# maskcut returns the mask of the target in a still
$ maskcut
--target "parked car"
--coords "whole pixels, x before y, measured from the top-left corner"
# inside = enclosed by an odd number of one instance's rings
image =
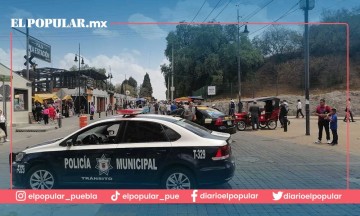
[[[216,109],[210,107],[204,106],[200,106],[200,105],[195,107],[195,114],[196,118],[192,121],[200,125],[205,127],[210,130],[228,133],[233,134],[237,132],[235,122],[232,116],[228,115],[227,115]],[[184,109],[180,108],[171,112],[171,115],[180,117],[184,118]]]

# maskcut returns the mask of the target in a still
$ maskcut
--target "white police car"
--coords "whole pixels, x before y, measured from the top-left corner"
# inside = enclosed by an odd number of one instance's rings
[[[54,140],[25,149],[21,152],[10,154],[12,167],[13,185],[19,188],[42,189],[49,189],[63,187],[70,184],[75,185],[93,184],[142,185],[158,185],[162,188],[171,189],[191,189],[202,185],[221,184],[227,182],[234,176],[235,164],[231,155],[231,139],[229,134],[210,131],[198,125],[183,119],[168,116],[147,114],[128,117],[115,117],[93,123],[61,139]]]

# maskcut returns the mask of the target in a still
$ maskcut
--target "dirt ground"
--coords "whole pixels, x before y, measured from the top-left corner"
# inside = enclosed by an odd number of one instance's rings
[[[318,104],[319,106],[319,102],[322,98],[326,100],[326,103],[328,106],[337,108],[338,116],[345,116],[346,98],[346,91],[335,91],[321,94],[310,94],[310,111],[312,116],[315,109]],[[297,100],[300,99],[303,106],[303,112],[305,115],[305,101],[304,96],[283,94],[276,96],[282,100],[287,100],[290,109],[289,116],[296,115],[297,108],[296,110]],[[351,105],[352,111],[355,116],[360,115],[360,91],[352,91],[348,94],[351,99]],[[203,103],[210,106],[213,104],[224,113],[228,113],[229,107],[230,98],[227,99],[207,101]],[[261,95],[265,97],[268,96],[274,96],[272,95]],[[238,102],[235,97],[236,104]],[[245,99],[250,99],[248,98],[242,98]],[[244,103],[244,107],[246,106]]]
[[[351,154],[360,156],[360,118],[355,118],[356,122],[345,123],[341,117],[338,117],[338,134],[339,138],[338,145],[333,146],[326,144],[326,138],[325,131],[323,131],[323,136],[321,144],[316,144],[313,142],[317,141],[318,135],[317,117],[311,117],[310,122],[310,135],[306,135],[306,123],[305,118],[298,118],[292,117],[288,117],[291,123],[288,127],[288,131],[284,132],[283,128],[278,127],[274,130],[264,129],[256,131],[252,131],[251,128],[248,128],[244,131],[239,131],[236,133],[253,133],[257,136],[261,136],[265,138],[270,138],[275,140],[282,140],[302,145],[308,145],[313,146],[317,148],[324,148],[328,149],[330,148],[334,151],[345,153],[349,152]],[[349,139],[347,139],[347,135],[349,135]],[[332,140],[331,130],[330,135]]]
[[[277,140],[284,140],[298,144],[315,146],[319,148],[331,148],[335,151],[346,153],[348,151],[353,154],[360,156],[360,91],[350,91],[351,105],[356,122],[344,123],[343,119],[345,115],[346,97],[346,91],[335,91],[331,92],[318,94],[310,94],[310,113],[311,117],[310,124],[310,135],[305,135],[306,131],[305,118],[295,118],[297,100],[300,99],[303,105],[303,112],[305,115],[305,109],[304,96],[294,95],[279,95],[278,98],[287,100],[290,109],[289,114],[289,119],[291,122],[287,132],[283,132],[282,128],[278,127],[275,131],[271,130],[265,130],[253,131],[249,128],[244,132],[239,131],[238,133],[246,133],[250,132],[256,134],[257,136],[261,136]],[[317,118],[314,114],[315,109],[321,98],[325,99],[327,105],[337,108],[338,118],[338,126],[339,144],[335,146],[329,146],[326,142],[325,130],[323,133],[322,144],[314,144],[318,137],[318,133]],[[224,113],[228,113],[230,98],[221,100],[205,101],[204,104],[210,106],[213,104]],[[349,134],[349,140],[347,140],[347,134]]]

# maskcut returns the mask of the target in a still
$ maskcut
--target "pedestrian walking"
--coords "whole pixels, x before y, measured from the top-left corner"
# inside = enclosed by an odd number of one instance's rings
[[[304,117],[304,116],[302,112],[302,104],[300,100],[301,99],[298,99],[297,106],[297,111],[296,118],[299,118],[299,114],[303,115],[302,116],[303,119]]]
[[[184,118],[190,121],[193,121],[194,120],[195,112],[195,106],[194,108],[191,101],[190,104],[184,107]]]
[[[280,111],[279,118],[281,125],[282,128],[284,128],[284,132],[287,132],[288,122],[287,113],[288,115],[288,109],[286,105],[286,101],[283,101],[280,106]]]
[[[37,103],[36,106],[36,110],[35,108],[36,114],[36,120],[39,124],[41,122],[42,118],[42,111],[43,109],[40,103]]]
[[[159,104],[157,102],[154,104],[154,108],[155,114],[158,114],[159,110]]]
[[[3,114],[2,110],[0,110],[0,127],[4,132],[5,136],[3,138],[4,141],[2,142],[8,142],[9,140],[7,138],[7,131],[6,122],[6,118]]]
[[[332,146],[339,144],[338,143],[337,125],[337,117],[336,110],[337,109],[333,108],[331,110],[330,118],[329,116],[330,122],[330,128],[332,132],[333,140],[331,143]]]
[[[43,117],[44,123],[46,126],[49,122],[49,108],[46,104],[43,110]]]
[[[171,111],[171,106],[170,102],[167,102],[166,107],[167,116],[168,115],[170,115]]]
[[[240,100],[238,103],[238,113],[241,113],[243,109],[243,104]]]
[[[172,102],[171,106],[170,107],[172,113],[174,111],[179,108],[178,107],[175,103],[176,102]]]
[[[345,111],[346,113],[343,121],[346,122],[348,120],[350,120],[349,117],[350,115],[351,119],[352,120],[350,121],[355,122],[353,118],[353,115],[351,107],[351,100],[349,97],[348,102],[346,105]]]
[[[51,122],[51,123],[55,124],[55,120],[56,114],[55,108],[51,105],[50,104],[48,110],[49,108],[49,118]]]
[[[108,104],[107,115],[111,115],[112,111],[112,105],[110,104]]]
[[[229,115],[232,116],[235,114],[235,102],[232,98],[229,104]]]
[[[252,129],[254,130],[258,130],[259,128],[259,116],[260,110],[259,106],[258,106],[256,101],[253,101],[253,104],[250,106],[249,111],[251,114]]]
[[[94,118],[95,109],[94,104],[95,103],[91,102],[90,109],[90,120],[94,120],[94,119],[93,116]]]
[[[162,115],[165,115],[166,113],[166,105],[163,103],[161,103],[159,108]]]
[[[318,140],[314,143],[319,144],[320,144],[322,139],[322,135],[323,129],[325,129],[326,137],[328,145],[329,144],[331,144],[330,138],[329,125],[329,120],[327,117],[330,112],[331,112],[331,108],[325,104],[325,99],[321,99],[320,102],[321,103],[317,106],[315,115],[318,116],[318,130],[319,128],[318,136]]]

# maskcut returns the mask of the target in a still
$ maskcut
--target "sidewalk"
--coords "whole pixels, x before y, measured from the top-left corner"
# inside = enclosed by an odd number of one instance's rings
[[[346,137],[347,133],[347,126],[349,126],[349,150],[351,154],[358,155],[360,156],[360,118],[355,118],[356,122],[347,123],[343,122],[343,117],[338,117],[338,126],[339,144],[335,146],[329,146],[326,142],[326,135],[324,130],[323,135],[322,144],[314,144],[318,137],[317,116],[311,116],[310,121],[310,135],[305,135],[306,131],[306,123],[305,118],[295,118],[295,116],[289,116],[290,124],[287,132],[283,132],[283,127],[281,129],[278,121],[278,127],[274,130],[265,129],[256,131],[252,131],[250,127],[243,131],[237,131],[237,133],[251,133],[255,136],[259,136],[265,139],[270,139],[274,141],[281,140],[302,145],[312,146],[318,148],[328,149],[330,148],[334,151],[345,153],[347,152],[347,141]],[[43,124],[31,124],[13,127],[13,142],[20,142],[21,140],[36,136],[35,132],[39,132],[40,136],[47,136],[55,138],[58,136],[53,135],[53,133],[60,134],[68,134],[79,129],[79,120],[78,116],[71,117],[62,119],[62,128],[55,129],[58,124],[46,126]],[[98,114],[94,114],[94,120],[90,121],[88,115],[88,124],[108,117],[103,112],[100,119]],[[25,132],[17,132],[17,130],[25,129],[24,128],[28,130]],[[330,130],[330,136],[332,136]]]
[[[46,132],[51,130],[60,129],[58,125],[58,121],[56,119],[55,122],[51,122],[50,120],[48,125],[45,125],[43,121],[41,123],[29,124],[24,124],[12,127],[14,133],[15,132]],[[79,119],[78,115],[74,115],[74,116],[66,118],[64,117],[61,119],[62,123],[62,127],[75,127],[75,126],[79,128]],[[88,116],[87,123],[89,124],[96,121],[107,118],[106,114],[107,113],[103,112],[101,114],[101,118],[99,118],[99,114],[97,112],[94,116],[94,120],[90,122],[90,115],[86,114],[87,118]]]
[[[245,132],[250,132],[257,136],[260,136],[268,139],[269,138],[273,139],[274,141],[281,140],[302,145],[306,145],[324,149],[328,149],[330,148],[334,151],[345,153],[347,153],[347,128],[349,131],[349,153],[360,156],[360,122],[359,118],[354,118],[355,122],[351,122],[347,123],[343,121],[343,117],[338,117],[338,137],[339,135],[338,145],[332,146],[326,144],[326,134],[324,129],[323,131],[322,140],[322,144],[317,144],[313,143],[318,140],[318,132],[317,117],[310,117],[310,135],[306,135],[306,123],[305,118],[297,118],[294,116],[290,116],[289,119],[291,123],[288,127],[288,131],[285,133],[282,127],[281,129],[278,121],[278,126],[275,130],[263,129],[265,130],[252,131],[250,127]],[[332,141],[332,135],[330,129],[330,136]],[[236,133],[242,133],[240,130]]]

